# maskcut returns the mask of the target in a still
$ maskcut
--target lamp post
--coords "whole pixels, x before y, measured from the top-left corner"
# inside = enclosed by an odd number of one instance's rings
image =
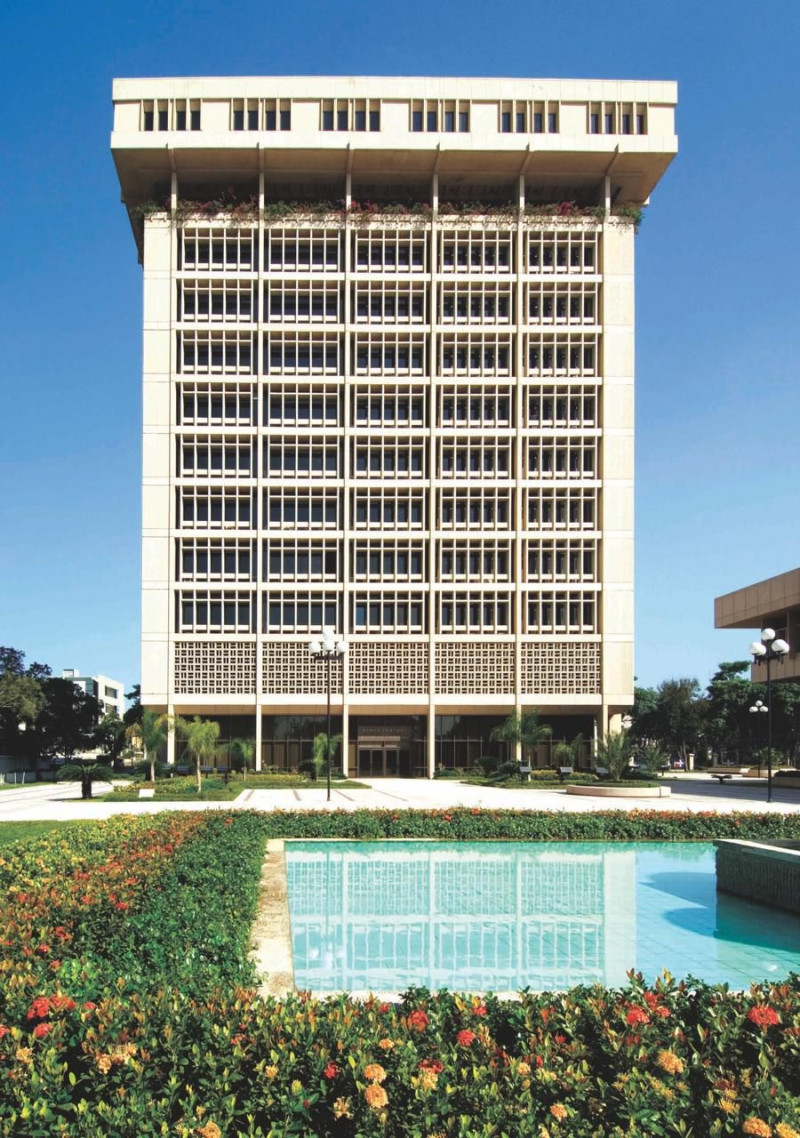
[[[770,628],[766,628],[761,631],[761,639],[750,644],[750,650],[754,663],[759,665],[766,662],[767,670],[767,697],[766,704],[768,737],[767,760],[767,778],[768,782],[767,797],[768,804],[772,801],[772,717],[771,694],[771,665],[773,661],[782,662],[790,649],[787,642],[776,637],[775,631]]]
[[[331,797],[331,757],[330,752],[331,742],[331,661],[342,659],[347,650],[347,643],[342,639],[337,640],[333,627],[324,627],[322,639],[318,641],[312,641],[309,646],[310,654],[316,659],[326,663],[327,717],[326,750],[327,784],[327,802]]]
[[[760,700],[756,700],[754,705],[750,706],[749,711],[757,716],[760,713],[767,713],[769,708]],[[760,757],[759,760],[759,775],[760,777],[761,766]]]

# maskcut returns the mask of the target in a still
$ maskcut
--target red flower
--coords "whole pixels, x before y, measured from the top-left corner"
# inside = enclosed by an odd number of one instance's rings
[[[481,1017],[488,1015],[488,1010],[484,1004],[481,1004],[473,1008],[474,1014]]]
[[[33,1035],[37,1038],[42,1038],[50,1032],[52,1025],[48,1022],[39,1022],[33,1030]]]
[[[379,1013],[384,1014],[391,1010],[391,1004],[384,1002],[379,1005],[378,1010]]]
[[[339,1073],[339,1068],[335,1062],[331,1061],[326,1066],[323,1072],[323,1078],[330,1080],[335,1079]]]
[[[418,1065],[420,1070],[428,1070],[436,1074],[442,1073],[445,1064],[440,1060],[435,1058],[433,1059],[422,1059]]]
[[[91,1011],[95,1010],[97,1006],[94,1002],[90,1001],[86,1001],[83,1005],[83,1009],[87,1011]]]
[[[458,1032],[457,1037],[457,1041],[460,1046],[467,1047],[471,1045],[475,1041],[476,1037],[475,1033],[467,1029],[465,1029]]]
[[[122,901],[120,901],[115,904],[115,909],[122,911],[129,909],[129,903]]]
[[[27,1019],[31,1020],[36,1018],[43,1019],[48,1015],[51,1009],[51,1002],[47,997],[41,996],[34,1000],[27,1014]]]
[[[560,1033],[556,1033],[553,1038],[556,1045],[563,1045],[566,1041],[566,1036]]]
[[[408,1016],[407,1022],[409,1029],[419,1031],[424,1031],[429,1024],[429,1019],[426,1013],[420,1009],[414,1009]]]
[[[750,1022],[763,1029],[773,1026],[779,1023],[779,1017],[776,1011],[772,1008],[768,1006],[754,1006],[748,1012],[746,1017]]]
[[[51,1003],[54,1010],[59,1011],[71,1011],[75,1009],[76,1005],[75,1001],[70,997],[62,995],[57,995],[52,998]]]
[[[11,1029],[4,1025],[0,1023],[0,1039],[2,1039],[6,1034],[10,1033]]]
[[[626,1018],[627,1023],[632,1026],[638,1024],[646,1024],[650,1022],[650,1018],[647,1012],[643,1009],[637,1006],[633,1006],[628,1012]]]

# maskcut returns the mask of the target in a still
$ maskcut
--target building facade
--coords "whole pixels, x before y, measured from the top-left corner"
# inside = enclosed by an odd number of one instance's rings
[[[308,647],[326,625],[346,639],[349,651],[333,673],[333,709],[349,773],[431,775],[438,766],[465,766],[487,750],[491,728],[514,710],[539,709],[561,739],[605,730],[633,700],[633,519],[634,231],[638,212],[676,152],[672,82],[302,78],[126,80],[115,81],[112,149],[144,270],[143,704],[162,711],[219,717],[224,737],[255,737],[258,765],[294,766],[324,722],[327,677]]]
[[[92,676],[80,675],[76,669],[63,669],[60,678],[70,680],[86,694],[93,697],[99,702],[103,716],[114,712],[122,719],[125,713],[124,685],[120,682],[102,675]]]

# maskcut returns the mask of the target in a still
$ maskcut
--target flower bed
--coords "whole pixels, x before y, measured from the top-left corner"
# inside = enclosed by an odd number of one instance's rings
[[[247,949],[265,837],[276,824],[274,815],[217,812],[116,819],[3,849],[0,869],[0,1136],[173,1135],[202,1138],[229,1136],[407,1136],[414,1138],[481,1135],[592,1138],[630,1134],[795,1136],[800,1134],[800,978],[743,993],[666,979],[652,986],[635,977],[619,992],[597,986],[558,994],[523,993],[518,1003],[412,990],[399,1005],[337,997],[320,1002],[300,994],[284,1001],[259,999]],[[419,812],[433,828],[482,817],[489,828],[509,828],[518,816],[503,812]],[[280,815],[286,831],[312,815]]]

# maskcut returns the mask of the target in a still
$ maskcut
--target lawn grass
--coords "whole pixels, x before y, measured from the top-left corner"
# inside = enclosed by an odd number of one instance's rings
[[[89,819],[81,820],[57,821],[22,821],[0,822],[0,845],[21,840],[37,839],[50,833],[54,830],[68,831],[76,827],[94,824]]]
[[[244,778],[239,775],[232,775],[227,782],[221,775],[203,776],[202,787],[199,795],[195,776],[158,779],[155,783],[138,781],[115,789],[102,797],[104,801],[131,802],[140,801],[139,790],[144,789],[155,789],[154,800],[167,802],[184,801],[232,801],[245,791],[252,789],[299,789],[324,788],[326,784],[324,777],[315,781],[301,774],[250,773]],[[342,789],[367,789],[366,784],[344,779],[333,779],[332,787]]]

